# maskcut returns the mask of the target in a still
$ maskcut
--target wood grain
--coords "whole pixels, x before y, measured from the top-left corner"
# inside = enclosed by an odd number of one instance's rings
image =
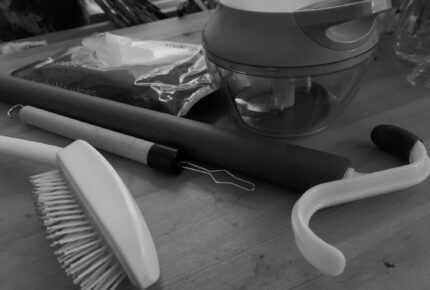
[[[430,185],[429,180],[410,189],[319,211],[310,225],[320,235],[343,250],[348,261],[345,273],[337,277],[324,276],[306,262],[296,248],[290,226],[291,210],[300,193],[294,192],[256,180],[256,190],[250,193],[228,186],[214,184],[207,176],[190,172],[184,172],[176,176],[162,174],[142,165],[111,154],[104,153],[126,183],[142,210],[154,238],[160,259],[161,278],[151,289],[155,290],[176,289],[430,289],[430,259]],[[370,130],[378,124],[387,123],[399,125],[418,134],[426,144],[430,145],[430,90],[410,86],[405,80],[409,67],[397,61],[393,54],[390,36],[383,36],[377,59],[372,63],[363,80],[358,96],[334,124],[322,132],[312,136],[284,141],[335,153],[350,158],[354,167],[360,171],[369,172],[400,165],[400,161],[376,149],[369,141]],[[32,207],[27,176],[50,169],[44,165],[0,156],[0,269],[0,283],[2,289],[75,289],[57,264],[40,228]],[[139,38],[164,39],[198,43],[208,13],[199,14],[115,31],[120,34]],[[8,106],[0,104],[0,134],[65,146],[70,140],[21,124],[5,117]],[[49,55],[56,50],[78,43],[79,39],[71,39],[10,57],[0,57],[0,72],[7,73],[27,63]],[[119,289],[133,289],[129,283],[124,283]]]

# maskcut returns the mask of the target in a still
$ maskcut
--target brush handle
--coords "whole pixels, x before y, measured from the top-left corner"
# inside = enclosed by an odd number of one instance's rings
[[[38,161],[44,163],[56,166],[57,164],[57,153],[62,149],[59,147],[50,145],[21,139],[4,136],[0,136],[0,152],[7,155],[18,157],[34,161]]]
[[[162,144],[173,144],[185,150],[188,157],[211,163],[224,168],[236,171],[290,188],[298,191],[302,191],[318,184],[343,178],[348,170],[350,163],[348,159],[332,154],[285,143],[277,142],[248,135],[240,131],[231,131],[207,124],[101,98],[95,97],[34,82],[0,74],[0,100],[9,102],[35,106],[70,117],[116,131]]]
[[[84,140],[98,148],[147,165],[154,168],[169,172],[179,172],[181,168],[177,165],[180,159],[180,150],[175,148],[156,144],[152,142],[130,136],[80,121],[31,106],[23,106],[16,114],[19,120],[27,124],[58,134],[75,140],[80,139]]]

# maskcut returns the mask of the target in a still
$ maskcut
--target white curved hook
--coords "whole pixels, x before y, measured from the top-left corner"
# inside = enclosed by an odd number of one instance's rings
[[[317,211],[323,208],[369,197],[407,188],[422,182],[427,178],[430,173],[430,163],[425,146],[422,142],[418,141],[411,150],[410,159],[410,164],[373,173],[365,174],[355,173],[344,179],[317,185],[306,191],[296,203],[293,209],[291,218],[292,222],[292,226],[297,246],[306,259],[314,266],[323,272],[330,275],[338,275],[342,273],[345,267],[346,261],[344,256],[340,250],[324,241],[315,234],[309,227],[309,222],[313,214]]]

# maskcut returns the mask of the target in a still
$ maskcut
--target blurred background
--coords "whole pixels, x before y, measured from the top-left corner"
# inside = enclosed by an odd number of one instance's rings
[[[112,23],[116,28],[120,28],[145,23],[176,16],[182,16],[186,14],[210,9],[215,7],[215,0],[60,0],[0,0],[0,42],[5,42],[72,28],[108,21]]]

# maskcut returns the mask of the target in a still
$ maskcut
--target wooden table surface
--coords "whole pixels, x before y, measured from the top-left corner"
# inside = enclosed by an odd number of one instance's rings
[[[151,289],[423,289],[430,289],[430,181],[408,189],[323,210],[314,217],[311,224],[316,233],[343,250],[347,259],[346,270],[341,276],[333,277],[322,274],[307,263],[296,248],[290,224],[290,212],[300,193],[257,180],[252,180],[256,185],[255,192],[248,192],[226,185],[216,185],[205,175],[186,171],[176,176],[162,174],[139,164],[111,154],[104,153],[123,179],[141,208],[154,238],[160,260],[161,278]],[[393,54],[390,36],[384,36],[376,59],[365,76],[358,96],[334,124],[322,132],[305,138],[284,140],[290,142],[338,154],[349,158],[354,168],[363,172],[370,172],[401,165],[399,160],[376,149],[370,142],[369,136],[371,128],[382,123],[395,124],[414,132],[428,145],[430,140],[430,90],[413,87],[405,80],[409,67],[397,61]],[[27,177],[51,169],[45,165],[0,155],[0,289],[75,289],[70,279],[64,274],[46,240],[34,210]],[[115,33],[143,39],[165,39],[199,44],[202,29],[207,19],[206,12],[120,30]],[[0,103],[0,134],[64,146],[71,141],[64,138],[6,118],[8,106]],[[50,55],[61,48],[77,44],[79,39],[70,39],[12,55],[0,56],[0,72],[5,73],[36,60]],[[119,289],[134,289],[126,283]]]

